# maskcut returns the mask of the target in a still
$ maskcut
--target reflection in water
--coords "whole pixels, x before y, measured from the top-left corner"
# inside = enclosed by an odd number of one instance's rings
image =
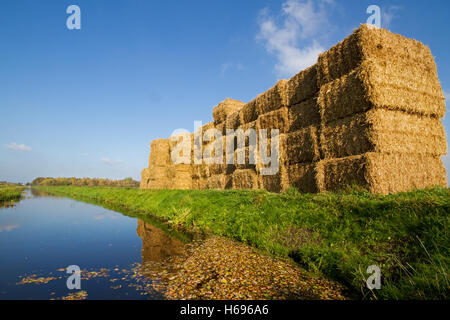
[[[57,198],[61,198],[61,197],[49,194],[49,193],[33,188],[30,188],[31,194],[35,197],[48,197]]]
[[[31,188],[15,208],[0,208],[0,299],[79,299],[160,299],[164,298],[165,284],[159,279],[169,273],[166,261],[172,257],[179,257],[184,251],[184,243],[190,240],[190,236],[173,231],[161,222],[147,217],[140,217],[135,213],[91,201],[79,202],[63,197],[56,196]],[[66,282],[68,276],[65,268],[72,264],[79,265],[82,271],[83,292],[77,292],[75,296],[67,289]],[[121,214],[116,211],[126,211]]]
[[[19,227],[19,225],[15,224],[7,224],[3,225],[0,225],[0,232],[6,231],[4,232],[9,232]]]
[[[182,254],[184,251],[184,246],[183,242],[171,236],[162,230],[138,218],[137,233],[142,241],[142,265],[152,262],[156,262],[174,255]]]

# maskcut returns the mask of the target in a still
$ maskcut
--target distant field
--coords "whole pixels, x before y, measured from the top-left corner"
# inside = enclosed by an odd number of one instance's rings
[[[386,196],[375,195],[356,189],[338,193],[310,194],[301,194],[293,190],[283,194],[274,194],[263,191],[161,190],[145,190],[126,188],[85,187],[37,187],[42,191],[105,205],[122,207],[139,213],[151,215],[165,219],[174,226],[221,235],[244,242],[279,256],[288,256],[306,269],[338,281],[347,286],[355,298],[402,299],[450,299],[448,274],[450,263],[449,213],[450,209],[450,188],[437,188]],[[371,264],[381,267],[382,289],[371,292],[365,287],[366,270]]]
[[[22,193],[25,188],[25,187],[20,186],[8,185],[0,185],[0,202],[11,201],[20,199]]]

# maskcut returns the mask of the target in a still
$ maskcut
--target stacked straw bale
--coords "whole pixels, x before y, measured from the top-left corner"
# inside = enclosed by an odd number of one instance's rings
[[[390,193],[437,185],[446,185],[445,172],[440,157],[447,152],[445,132],[440,119],[445,113],[445,100],[438,78],[434,59],[429,48],[417,41],[393,34],[385,30],[363,25],[345,40],[321,55],[318,62],[318,81],[320,88],[318,99],[321,121],[320,148],[324,159],[318,168],[323,190],[337,190],[349,184],[360,184],[373,192]]]
[[[259,189],[258,176],[254,169],[238,169],[233,172],[232,177],[232,188],[235,189]]]
[[[213,115],[214,123],[217,127],[217,124],[225,122],[227,117],[232,114],[238,112],[245,104],[246,103],[228,98],[222,102],[215,107],[213,109]]]
[[[445,113],[445,99],[438,78],[436,65],[429,48],[416,40],[408,39],[385,30],[363,25],[343,41],[320,55],[317,64],[300,72],[288,80],[281,80],[274,86],[247,103],[227,98],[213,109],[213,122],[204,125],[198,133],[202,135],[210,129],[216,129],[223,134],[222,140],[223,152],[218,157],[224,162],[216,164],[209,152],[217,141],[202,138],[201,148],[202,162],[194,164],[194,149],[191,153],[192,163],[175,165],[171,160],[171,154],[178,140],[159,139],[152,142],[148,168],[142,171],[141,188],[212,189],[265,189],[272,192],[281,192],[291,187],[310,193],[337,190],[352,184],[360,185],[375,193],[391,193],[438,185],[447,186],[445,169],[440,158],[448,152],[445,133],[441,120]],[[249,136],[245,137],[245,146],[237,147],[237,136],[232,133],[238,129],[249,130],[267,129],[267,156],[271,155],[272,129],[279,129],[279,140],[278,169],[271,175],[263,174],[272,165],[260,163],[262,150],[257,144],[256,163],[249,163]],[[237,163],[237,155],[244,153],[245,164]],[[187,141],[193,145],[194,134]],[[227,164],[227,160],[232,157],[232,164]]]

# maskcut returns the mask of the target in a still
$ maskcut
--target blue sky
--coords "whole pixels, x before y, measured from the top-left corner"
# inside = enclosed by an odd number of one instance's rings
[[[38,176],[63,176],[119,178],[132,177],[139,180],[142,168],[147,167],[150,140],[157,138],[166,138],[177,128],[193,129],[193,120],[212,121],[212,108],[227,97],[247,102],[282,78],[288,78],[312,62],[319,50],[326,49],[340,41],[368,18],[367,7],[373,3],[382,7],[382,25],[392,31],[421,41],[430,46],[436,60],[443,89],[450,94],[450,44],[448,39],[450,3],[446,1],[285,0],[281,1],[254,0],[238,1],[147,1],[129,0],[107,1],[99,0],[43,1],[3,0],[0,4],[0,180],[27,182]],[[81,9],[81,30],[68,30],[66,26],[66,7],[76,3]],[[446,117],[443,122],[448,133],[450,128],[450,120]],[[450,158],[445,156],[446,167],[450,170]]]

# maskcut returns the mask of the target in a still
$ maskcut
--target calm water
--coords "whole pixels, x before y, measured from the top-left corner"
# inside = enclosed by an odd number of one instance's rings
[[[166,258],[183,252],[185,240],[182,235],[164,231],[148,221],[129,216],[94,205],[63,198],[52,197],[28,191],[24,199],[12,208],[0,208],[0,299],[59,299],[77,291],[67,289],[66,282],[69,275],[63,269],[70,265],[78,265],[82,271],[82,275],[89,275],[87,279],[81,279],[81,290],[87,292],[89,299],[163,299],[162,288],[155,289],[156,280],[131,272],[143,264],[149,265],[153,262],[162,263]],[[45,278],[48,283],[21,283],[22,279],[40,279]]]

